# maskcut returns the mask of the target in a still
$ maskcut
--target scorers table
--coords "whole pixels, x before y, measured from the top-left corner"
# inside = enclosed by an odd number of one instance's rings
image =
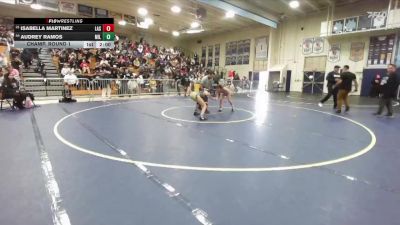
[[[114,18],[14,18],[14,42],[16,48],[114,48],[114,41],[115,37],[114,28]]]

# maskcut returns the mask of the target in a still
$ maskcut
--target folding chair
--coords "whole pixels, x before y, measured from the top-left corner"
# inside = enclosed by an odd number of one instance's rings
[[[0,92],[0,111],[4,110],[3,109],[3,104],[4,102],[8,103],[8,104],[13,111],[14,109],[13,100],[11,99],[3,98],[3,94],[4,93]]]

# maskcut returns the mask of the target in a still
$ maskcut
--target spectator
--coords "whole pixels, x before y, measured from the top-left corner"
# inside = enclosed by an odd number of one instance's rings
[[[1,87],[4,80],[4,73],[3,75],[4,72],[3,71],[4,69],[0,67],[0,87]]]
[[[32,58],[33,56],[30,50],[31,49],[24,49],[22,53],[21,54],[21,59],[23,63],[25,69],[29,69],[29,66],[32,65]]]
[[[99,66],[100,67],[109,67],[110,65],[107,59],[105,58],[104,58],[100,61]]]
[[[12,58],[11,62],[11,66],[16,69],[20,71],[20,70],[22,63],[20,59],[16,56]]]
[[[142,89],[143,87],[144,89],[144,79],[142,74],[139,74],[138,79],[137,77],[138,83]]]
[[[382,78],[380,83],[381,87],[381,92],[378,111],[374,114],[379,116],[382,114],[384,107],[386,107],[388,111],[387,115],[385,116],[392,117],[393,115],[393,109],[392,100],[396,97],[399,84],[396,72],[396,66],[393,64],[389,64],[387,70],[387,75]]]
[[[7,61],[5,55],[2,53],[0,53],[0,67],[5,67],[7,65]]]
[[[19,91],[19,83],[13,76],[8,73],[5,73],[3,81],[1,87],[3,94],[3,98],[12,98],[13,100],[13,105],[19,109],[23,109],[24,107],[23,102],[27,95]]]
[[[86,59],[83,59],[81,64],[80,65],[81,71],[82,69],[82,74],[83,74],[87,73],[90,74],[90,70],[88,62],[87,63]]]
[[[64,76],[64,83],[69,86],[77,85],[78,83],[78,79],[76,75],[74,73],[70,72],[68,73]]]
[[[78,84],[79,81],[76,75],[71,72],[73,71],[69,71],[64,77],[64,86],[63,99],[60,100],[60,102],[74,102],[77,100],[72,99],[72,87]]]
[[[109,80],[111,77],[111,72],[104,64],[104,66],[100,68],[100,70],[96,73],[96,77],[98,78],[102,78],[105,80],[101,80],[100,86],[102,89],[102,97],[105,98],[110,98],[111,96],[111,80]]]
[[[11,77],[18,81],[19,83],[21,79],[20,80],[20,75],[19,71],[11,66],[11,63],[8,68],[8,73],[9,71],[10,77]]]
[[[244,89],[250,89],[250,82],[246,76],[243,76],[242,81],[243,90]]]
[[[63,66],[63,67],[61,71],[61,75],[64,77],[69,74],[73,72],[72,71],[68,64],[66,62]]]
[[[204,76],[201,80],[202,89],[203,88],[204,88],[208,90],[211,90],[212,89],[213,77],[212,73],[208,72],[208,74]]]
[[[381,87],[380,83],[381,84],[382,77],[381,79],[381,77],[378,73],[373,80],[371,82],[371,87],[370,91],[369,96],[374,98],[375,97],[379,97]]]
[[[349,101],[348,100],[348,96],[352,89],[352,84],[354,81],[355,85],[355,93],[358,89],[358,83],[356,79],[356,75],[353,73],[349,71],[349,67],[350,66],[346,65],[343,67],[343,71],[340,77],[340,78],[334,88],[339,87],[338,96],[338,104],[336,113],[341,113],[342,106],[344,101],[345,106],[345,110],[347,113],[350,109]]]

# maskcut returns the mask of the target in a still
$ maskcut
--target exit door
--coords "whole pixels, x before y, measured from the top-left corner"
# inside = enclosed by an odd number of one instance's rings
[[[314,71],[310,72],[304,72],[303,85],[303,93],[316,94],[322,94],[323,92],[323,88],[325,77],[325,73],[323,72],[319,72]]]

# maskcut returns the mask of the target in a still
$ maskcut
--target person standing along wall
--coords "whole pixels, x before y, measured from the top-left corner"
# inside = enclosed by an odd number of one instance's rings
[[[381,86],[381,91],[378,110],[374,115],[380,116],[382,113],[385,105],[388,111],[389,112],[385,115],[392,118],[393,116],[393,105],[392,100],[397,97],[397,92],[399,83],[396,72],[396,66],[393,64],[389,64],[387,68],[387,75],[383,77],[380,84]]]

